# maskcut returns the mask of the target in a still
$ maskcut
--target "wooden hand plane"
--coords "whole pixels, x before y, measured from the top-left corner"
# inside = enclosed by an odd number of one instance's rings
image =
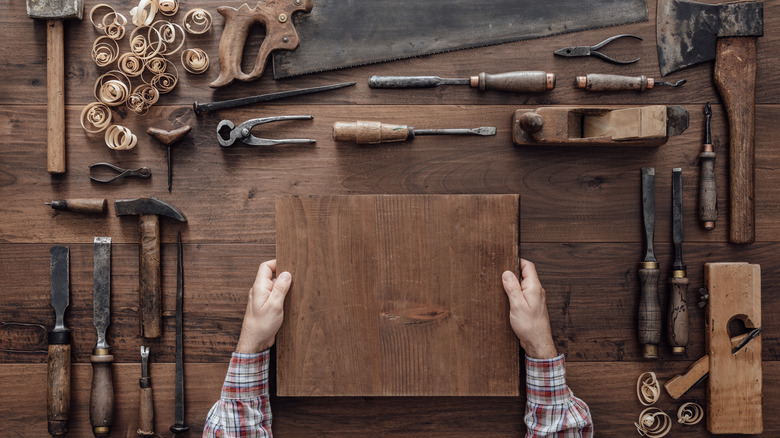
[[[519,109],[513,115],[513,140],[515,144],[525,146],[534,145],[585,146],[659,146],[665,143],[670,136],[679,135],[687,129],[689,121],[688,111],[680,106],[651,105],[647,106],[627,108],[623,107],[542,107],[531,110],[527,109]]]
[[[664,385],[671,397],[678,399],[697,383],[709,375],[707,411],[707,429],[713,434],[759,434],[763,431],[762,408],[762,348],[760,335],[761,325],[761,301],[760,266],[746,263],[706,263],[705,268],[705,281],[709,296],[705,329],[707,354],[692,365],[684,374],[674,377]],[[729,333],[734,319],[742,320],[749,332],[737,335]]]

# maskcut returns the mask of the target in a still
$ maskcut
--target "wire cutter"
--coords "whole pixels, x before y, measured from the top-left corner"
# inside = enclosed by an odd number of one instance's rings
[[[119,179],[130,177],[136,177],[145,179],[151,177],[151,170],[147,167],[143,167],[136,169],[127,169],[105,162],[91,164],[89,167],[91,173],[94,168],[100,168],[105,167],[117,173],[114,177],[103,179],[98,179],[90,174],[90,179],[96,182],[103,183],[109,183]]]
[[[237,126],[230,120],[222,120],[217,127],[217,137],[221,146],[226,147],[230,147],[238,140],[250,145],[263,146],[268,146],[284,144],[291,144],[314,143],[314,139],[271,139],[261,138],[253,136],[251,132],[254,127],[258,125],[277,121],[296,120],[308,120],[314,117],[310,115],[295,115],[293,116],[279,116],[251,119],[244,122]]]
[[[636,62],[641,58],[637,58],[632,60],[617,60],[598,51],[602,47],[611,42],[621,38],[628,37],[637,39],[641,41],[641,37],[631,34],[621,34],[610,37],[593,46],[576,46],[563,48],[556,51],[553,54],[566,57],[572,57],[595,56],[616,64],[628,64]]]

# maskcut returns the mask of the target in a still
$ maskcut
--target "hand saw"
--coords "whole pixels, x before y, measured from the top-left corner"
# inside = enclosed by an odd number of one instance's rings
[[[648,20],[646,0],[602,0],[598,1],[568,0],[464,0],[442,1],[400,0],[261,0],[253,10],[246,4],[237,9],[225,7],[217,8],[226,20],[220,47],[220,77],[210,85],[219,88],[235,80],[250,81],[261,77],[268,55],[275,50],[272,59],[275,79],[323,71],[478,47]],[[252,25],[258,22],[266,27],[266,35],[251,73],[241,72],[241,56],[246,37]]]

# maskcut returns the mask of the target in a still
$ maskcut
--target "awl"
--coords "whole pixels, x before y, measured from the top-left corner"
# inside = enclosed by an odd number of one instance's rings
[[[69,303],[69,247],[55,246],[50,249],[51,306],[55,309],[55,325],[53,329],[48,335],[48,355],[47,359],[48,379],[47,404],[48,433],[54,436],[62,436],[68,431],[70,403],[71,359],[71,337],[69,329],[65,326],[64,315]]]
[[[441,78],[437,76],[373,76],[369,78],[369,87],[374,88],[431,88],[443,85],[467,85],[473,88],[477,88],[481,91],[533,92],[540,92],[551,90],[555,87],[556,75],[542,71],[515,71],[496,74],[481,73],[467,78]]]
[[[654,168],[641,168],[642,206],[646,248],[645,257],[640,264],[639,275],[641,286],[638,320],[639,340],[643,347],[643,357],[649,359],[658,357],[658,347],[661,336],[661,313],[658,293],[659,265],[655,256],[653,247],[655,215],[655,185],[654,181],[655,173]]]
[[[177,256],[177,283],[176,306],[176,335],[175,358],[175,423],[169,429],[174,433],[181,433],[189,431],[189,427],[184,424],[184,372],[183,349],[183,259],[181,234],[179,231],[177,242],[178,251]]]
[[[94,436],[100,438],[109,436],[112,424],[114,399],[111,366],[114,358],[106,339],[106,331],[110,323],[111,237],[94,237],[93,322],[97,332],[97,342],[95,347],[92,351],[91,359],[93,370],[90,398],[90,421]]]
[[[374,121],[358,121],[356,122],[336,122],[333,126],[333,140],[339,142],[349,141],[359,144],[375,144],[387,142],[397,142],[409,140],[421,135],[473,135],[488,136],[496,134],[496,127],[481,127],[470,129],[416,129],[412,126],[402,125],[386,124]]]
[[[711,138],[711,123],[712,111],[709,102],[705,104],[704,112],[706,117],[705,134],[705,138],[701,153],[699,155],[701,168],[700,172],[699,195],[699,217],[705,230],[714,230],[718,215],[717,198],[717,187],[714,167],[714,163],[716,156]]]
[[[681,168],[674,168],[672,175],[672,206],[673,222],[672,229],[675,254],[670,282],[672,287],[670,293],[668,320],[668,336],[673,354],[684,354],[688,341],[689,336],[687,302],[686,296],[689,283],[687,276],[687,270],[682,258],[683,230],[682,185]]]

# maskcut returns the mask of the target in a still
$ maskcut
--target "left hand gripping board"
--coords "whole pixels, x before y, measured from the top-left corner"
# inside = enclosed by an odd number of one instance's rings
[[[259,2],[253,10],[246,3],[237,8],[222,6],[216,9],[226,20],[222,36],[220,40],[219,53],[220,74],[218,78],[209,85],[213,88],[219,88],[231,84],[235,78],[241,81],[252,81],[257,79],[262,75],[268,58],[272,51],[279,49],[292,50],[298,47],[299,39],[292,21],[292,14],[299,11],[310,12],[313,6],[313,0],[264,0]],[[260,48],[251,73],[244,73],[241,68],[243,51],[248,34],[255,23],[261,23],[265,28],[265,36]]]

